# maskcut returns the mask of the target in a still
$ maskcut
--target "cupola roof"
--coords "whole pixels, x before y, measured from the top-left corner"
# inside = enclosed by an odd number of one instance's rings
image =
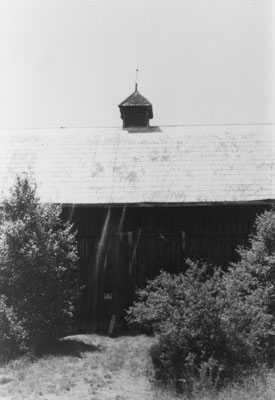
[[[123,127],[134,127],[138,126],[143,127],[149,127],[149,119],[153,119],[153,112],[152,103],[147,100],[138,90],[136,83],[135,87],[135,91],[122,102],[119,105],[120,110],[121,114],[121,118],[123,119]]]

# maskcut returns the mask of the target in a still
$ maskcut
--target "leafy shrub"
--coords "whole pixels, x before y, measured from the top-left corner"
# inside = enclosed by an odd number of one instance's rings
[[[0,361],[6,361],[17,355],[21,352],[25,350],[25,346],[27,338],[27,334],[22,325],[18,320],[12,308],[7,306],[3,295],[0,298]]]
[[[0,216],[0,291],[5,297],[6,306],[11,309],[22,327],[27,334],[27,345],[35,350],[43,343],[58,337],[68,330],[73,316],[74,304],[77,294],[75,280],[77,257],[77,248],[75,238],[75,234],[72,230],[72,225],[63,222],[60,217],[62,207],[55,205],[41,204],[36,192],[36,184],[26,175],[22,178],[18,177],[15,186],[11,189],[10,197],[3,201]]]
[[[158,342],[151,350],[151,354],[156,373],[156,377],[167,383],[172,383],[180,389],[190,390],[193,380],[204,373],[213,380],[218,379],[219,370],[217,361],[221,358],[226,340],[221,324],[221,315],[223,302],[221,295],[223,289],[222,272],[216,271],[213,276],[207,275],[207,266],[189,262],[189,267],[185,274],[171,275],[164,271],[152,281],[148,282],[147,287],[138,291],[138,300],[128,312],[128,320],[150,328],[158,334]],[[216,300],[219,295],[220,301]]]
[[[261,288],[243,293],[244,284],[238,280],[238,276],[233,269],[227,274],[217,269],[214,273],[209,275],[207,265],[188,261],[188,270],[185,274],[173,275],[163,272],[145,287],[137,291],[138,299],[128,311],[128,320],[150,328],[158,335],[158,342],[151,350],[151,355],[157,378],[166,383],[172,384],[181,391],[192,392],[194,388],[219,385],[230,379],[238,377],[267,360],[270,351],[269,340],[272,334],[272,318],[267,311],[265,291]]]
[[[241,247],[237,250],[240,256],[240,260],[238,263],[232,264],[230,276],[234,277],[235,282],[238,281],[238,286],[243,293],[250,292],[261,289],[265,294],[266,302],[267,300],[268,311],[271,315],[275,315],[275,208],[267,211],[257,217],[255,223],[255,233],[250,238],[250,243],[249,248]]]
[[[250,332],[250,336],[245,339],[248,341],[253,337],[253,343],[251,343],[251,352],[258,348],[263,349],[260,359],[270,364],[273,363],[275,346],[274,336],[275,314],[275,209],[273,208],[257,216],[255,223],[255,233],[251,235],[250,242],[248,247],[241,247],[237,249],[240,256],[240,261],[232,264],[229,269],[229,273],[225,275],[225,280],[230,307],[235,313],[235,320],[230,322],[232,327],[236,324],[236,329],[242,335],[246,335],[247,326],[250,326],[250,320],[254,320],[254,331]]]

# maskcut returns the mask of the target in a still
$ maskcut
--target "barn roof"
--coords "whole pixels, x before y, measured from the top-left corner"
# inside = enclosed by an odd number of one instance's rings
[[[42,201],[72,204],[125,204],[148,203],[197,203],[220,202],[245,202],[275,199],[275,126],[271,125],[243,126],[186,126],[153,128],[149,130],[126,131],[119,128],[55,129],[9,130],[0,132],[0,190],[5,194],[15,181],[15,176],[25,171],[31,171],[36,179]]]

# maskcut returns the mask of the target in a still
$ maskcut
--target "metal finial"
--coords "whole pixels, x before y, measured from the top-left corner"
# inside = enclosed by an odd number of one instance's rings
[[[137,67],[136,71],[135,86],[135,91],[137,91],[138,83],[137,84],[138,74],[139,71]]]

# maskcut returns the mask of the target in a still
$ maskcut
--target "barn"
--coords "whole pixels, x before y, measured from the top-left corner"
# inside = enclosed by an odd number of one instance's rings
[[[3,196],[14,183],[15,175],[30,171],[37,181],[40,198],[44,202],[61,203],[63,207],[63,217],[73,222],[78,231],[79,261],[79,285],[84,286],[78,314],[79,325],[95,331],[107,331],[111,322],[118,329],[123,329],[125,310],[132,302],[135,288],[144,285],[146,279],[153,277],[162,269],[177,273],[184,268],[184,258],[203,259],[213,264],[225,267],[238,256],[235,250],[238,245],[247,244],[256,214],[270,207],[275,198],[275,125],[159,126],[150,126],[150,121],[153,117],[153,106],[135,87],[135,92],[119,105],[122,127],[96,128],[71,128],[7,130],[0,131],[0,186]]]

